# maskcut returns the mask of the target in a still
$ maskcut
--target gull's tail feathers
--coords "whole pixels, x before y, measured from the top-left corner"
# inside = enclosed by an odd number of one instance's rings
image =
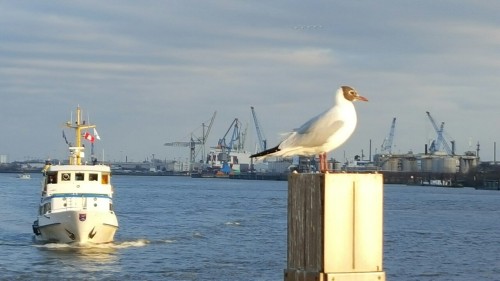
[[[280,151],[279,146],[280,145],[278,145],[274,147],[260,152],[255,154],[251,155],[250,158],[255,158],[265,156],[274,153],[278,151]]]

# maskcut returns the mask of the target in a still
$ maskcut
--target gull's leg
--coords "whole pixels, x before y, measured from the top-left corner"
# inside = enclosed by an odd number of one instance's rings
[[[327,153],[321,153],[319,154],[320,166],[320,172],[323,173],[327,172],[326,154]]]
[[[325,173],[328,173],[328,165],[327,158],[327,154],[326,151],[323,155],[324,163],[324,167]]]
[[[324,156],[324,165],[325,173],[329,173],[328,162],[327,158],[327,154],[325,151]]]
[[[322,174],[323,172],[323,164],[322,153],[320,153],[319,155],[318,153],[319,161],[319,170]]]

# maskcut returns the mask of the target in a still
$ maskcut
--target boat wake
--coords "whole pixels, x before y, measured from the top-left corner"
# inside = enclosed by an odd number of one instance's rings
[[[139,240],[127,241],[110,243],[112,248],[119,249],[131,248],[140,247],[144,247],[151,243],[149,240],[143,239],[137,239]]]
[[[33,246],[48,249],[74,249],[81,250],[92,249],[96,250],[101,249],[105,250],[108,249],[112,250],[115,249],[122,249],[138,247],[142,247],[146,246],[152,242],[146,239],[137,239],[137,240],[117,242],[119,241],[108,243],[97,244],[91,243],[72,243],[68,244],[62,243],[54,243],[36,244]]]

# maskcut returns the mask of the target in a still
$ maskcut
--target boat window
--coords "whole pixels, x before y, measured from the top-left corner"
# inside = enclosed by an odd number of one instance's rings
[[[46,179],[48,184],[53,184],[57,183],[57,172],[51,172],[47,175]]]
[[[84,173],[76,173],[75,176],[75,180],[78,181],[83,181],[84,179]]]
[[[90,173],[89,176],[89,181],[97,181],[98,179],[98,174],[92,173]]]
[[[102,174],[101,181],[102,184],[108,184],[109,182],[109,174]]]
[[[71,176],[70,173],[62,173],[62,180],[65,181],[69,181],[71,180]]]

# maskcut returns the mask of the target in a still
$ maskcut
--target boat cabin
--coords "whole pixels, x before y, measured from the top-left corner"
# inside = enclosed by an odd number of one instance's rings
[[[108,166],[88,166],[82,165],[76,166],[76,165],[72,167],[64,166],[51,166],[46,169],[44,173],[45,177],[42,183],[42,196],[49,196],[55,193],[66,192],[88,193],[92,193],[96,192],[101,193],[108,193],[112,192],[111,187],[111,172]],[[78,190],[71,190],[75,188]],[[79,187],[85,187],[82,189]],[[110,189],[103,188],[105,187]]]
[[[82,181],[97,182],[100,180],[100,184],[109,184],[110,173],[92,172],[81,172],[63,171],[65,172],[57,171],[48,171],[46,175],[46,180],[45,184],[56,184],[59,182],[68,182],[75,181],[77,182]]]

